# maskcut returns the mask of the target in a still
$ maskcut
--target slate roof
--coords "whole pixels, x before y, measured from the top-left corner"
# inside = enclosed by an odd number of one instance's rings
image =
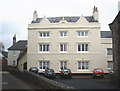
[[[4,51],[1,52],[4,57],[8,58],[8,52]]]
[[[60,21],[60,19],[61,21],[63,17],[49,17],[47,18],[50,23],[59,23]],[[64,17],[64,19],[68,22],[77,22],[79,20],[80,16],[75,16],[73,17]],[[95,19],[91,16],[85,16],[86,20],[89,22],[99,22],[97,20],[93,20]],[[40,23],[40,21],[44,18],[37,18],[36,21],[32,21],[31,23]]]
[[[112,38],[112,32],[110,31],[101,31],[101,38]]]
[[[27,46],[27,40],[21,40],[15,43],[15,44],[8,48],[8,50],[20,50],[20,51],[25,49]]]

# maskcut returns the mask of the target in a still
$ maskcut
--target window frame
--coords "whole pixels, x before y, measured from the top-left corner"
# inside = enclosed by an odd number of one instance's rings
[[[38,46],[39,53],[49,53],[50,51],[50,44],[48,43],[40,43],[38,44],[39,48]]]
[[[112,56],[113,54],[112,48],[107,48],[106,51],[106,55],[108,56]],[[109,49],[111,50],[108,50]]]
[[[64,38],[67,37],[68,32],[66,31],[59,31],[59,34],[60,38]]]
[[[39,31],[39,38],[49,38],[50,36],[50,32],[48,31]]]
[[[60,43],[59,46],[59,52],[64,53],[66,53],[68,49],[67,43]]]
[[[108,67],[109,66],[111,65],[108,65],[110,63],[108,62],[112,62],[112,70],[113,68],[113,61],[108,61],[107,62],[107,70],[108,69],[111,67]]]
[[[68,67],[68,61],[60,61],[59,63],[59,67],[60,71],[63,66],[63,70],[66,66],[66,70]],[[61,64],[62,62],[62,65]]]
[[[89,61],[77,61],[77,70],[80,71],[89,71],[89,66],[90,68],[89,64]],[[84,68],[85,69],[82,68],[83,66]],[[83,65],[84,63],[84,67]],[[79,69],[79,67],[80,67],[80,68]]]
[[[77,46],[77,52],[80,53],[88,53],[89,51],[89,44],[87,43],[78,43]]]
[[[88,31],[77,31],[77,37],[88,37]]]
[[[49,70],[50,66],[50,61],[38,61],[38,69],[41,70],[45,70],[47,67]],[[40,64],[40,62],[41,62],[41,63]],[[42,68],[41,69],[41,67],[42,67]],[[45,67],[45,68],[44,69],[44,67]]]

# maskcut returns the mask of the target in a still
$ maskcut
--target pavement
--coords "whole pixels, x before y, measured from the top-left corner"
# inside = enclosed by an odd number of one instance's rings
[[[2,74],[2,84],[1,82],[2,86],[3,91],[5,89],[32,89],[30,90],[35,89],[38,89],[38,87],[35,86],[22,80],[18,78],[6,71],[0,71],[0,74]],[[39,89],[40,89],[41,88],[39,88]],[[33,91],[34,91],[35,90],[33,90]]]

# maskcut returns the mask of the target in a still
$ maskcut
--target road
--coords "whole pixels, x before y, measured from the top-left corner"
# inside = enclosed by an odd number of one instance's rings
[[[117,88],[114,84],[103,82],[103,79],[101,78],[95,78],[97,79],[89,78],[85,78],[84,76],[84,78],[77,76],[75,76],[71,79],[60,79],[59,77],[55,79],[52,80],[68,85],[78,89],[117,89]]]
[[[2,84],[1,82],[2,86],[2,89],[31,89],[32,90],[33,89],[33,91],[34,91],[34,89],[35,89],[39,89],[37,87],[31,84],[29,84],[18,78],[9,73],[10,72],[4,71],[0,71],[0,74],[2,74]]]

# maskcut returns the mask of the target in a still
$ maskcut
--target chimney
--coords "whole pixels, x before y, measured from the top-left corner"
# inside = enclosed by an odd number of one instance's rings
[[[13,37],[13,46],[16,42],[16,33]]]
[[[36,21],[38,17],[37,11],[34,11],[33,16],[33,21]]]
[[[97,7],[94,6],[93,11],[93,16],[94,20],[100,21],[99,20],[99,13]]]
[[[120,0],[118,3],[118,13],[120,10]]]

